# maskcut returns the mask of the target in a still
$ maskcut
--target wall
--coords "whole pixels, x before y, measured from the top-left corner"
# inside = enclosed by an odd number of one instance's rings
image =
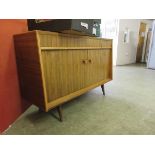
[[[152,21],[150,20],[133,19],[120,19],[119,22],[119,30],[118,39],[117,54],[117,58],[116,65],[122,65],[134,63],[136,62],[136,55],[137,51],[138,39],[139,30],[140,22],[142,21],[148,24],[147,28],[147,30],[149,26],[150,27]],[[129,42],[127,43],[125,43],[123,42],[124,38],[124,32],[126,28],[128,28],[130,32],[129,38]]]
[[[9,125],[13,123],[17,118],[29,105],[30,104],[21,102],[19,87],[17,74],[15,56],[13,41],[13,34],[21,33],[27,31],[27,25],[26,20],[18,20],[12,19],[14,20],[0,20],[0,133],[9,127]]]
[[[119,22],[119,30],[118,39],[117,54],[117,58],[116,65],[123,65],[127,64],[134,63],[136,59],[137,46],[138,40],[139,23],[139,21],[135,19],[121,19]],[[124,43],[124,32],[126,28],[128,28],[130,32],[129,42],[128,43]]]

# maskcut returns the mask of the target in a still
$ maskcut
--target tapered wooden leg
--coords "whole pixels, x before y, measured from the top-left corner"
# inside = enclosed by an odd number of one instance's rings
[[[105,84],[101,85],[101,88],[104,96],[105,96],[105,92],[104,85]]]
[[[62,123],[63,120],[62,111],[62,109],[61,105],[57,107],[57,110],[59,115],[59,119]]]

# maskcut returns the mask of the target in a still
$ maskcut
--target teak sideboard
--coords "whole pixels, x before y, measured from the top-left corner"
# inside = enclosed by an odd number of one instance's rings
[[[41,109],[46,112],[53,108],[54,108],[69,100],[82,94],[96,87],[101,86],[104,90],[104,84],[112,79],[112,40],[100,38],[85,36],[66,34],[36,30],[21,34],[15,35],[14,38],[16,57],[17,66],[20,85],[21,95],[24,99],[36,105]]]

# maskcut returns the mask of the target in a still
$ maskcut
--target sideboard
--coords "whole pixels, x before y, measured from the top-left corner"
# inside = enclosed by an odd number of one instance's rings
[[[14,36],[15,49],[17,66],[21,93],[22,98],[36,105],[42,110],[46,112],[53,108],[58,107],[58,111],[61,119],[62,120],[61,106],[60,105],[96,87],[101,86],[103,92],[104,94],[104,84],[111,80],[112,80],[112,40],[87,36],[83,36],[70,34],[56,33],[57,32],[40,31],[36,30],[21,34],[18,34]]]

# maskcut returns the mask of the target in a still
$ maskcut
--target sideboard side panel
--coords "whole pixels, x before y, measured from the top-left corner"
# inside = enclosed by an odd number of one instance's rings
[[[43,89],[41,73],[41,69],[40,65],[38,48],[36,34],[36,32],[30,32],[28,33],[16,35],[14,37],[15,48],[16,54],[16,61],[17,65],[18,75],[20,86],[21,94],[22,98],[32,103],[33,104],[35,104],[43,109],[45,109],[44,105],[45,103]]]

